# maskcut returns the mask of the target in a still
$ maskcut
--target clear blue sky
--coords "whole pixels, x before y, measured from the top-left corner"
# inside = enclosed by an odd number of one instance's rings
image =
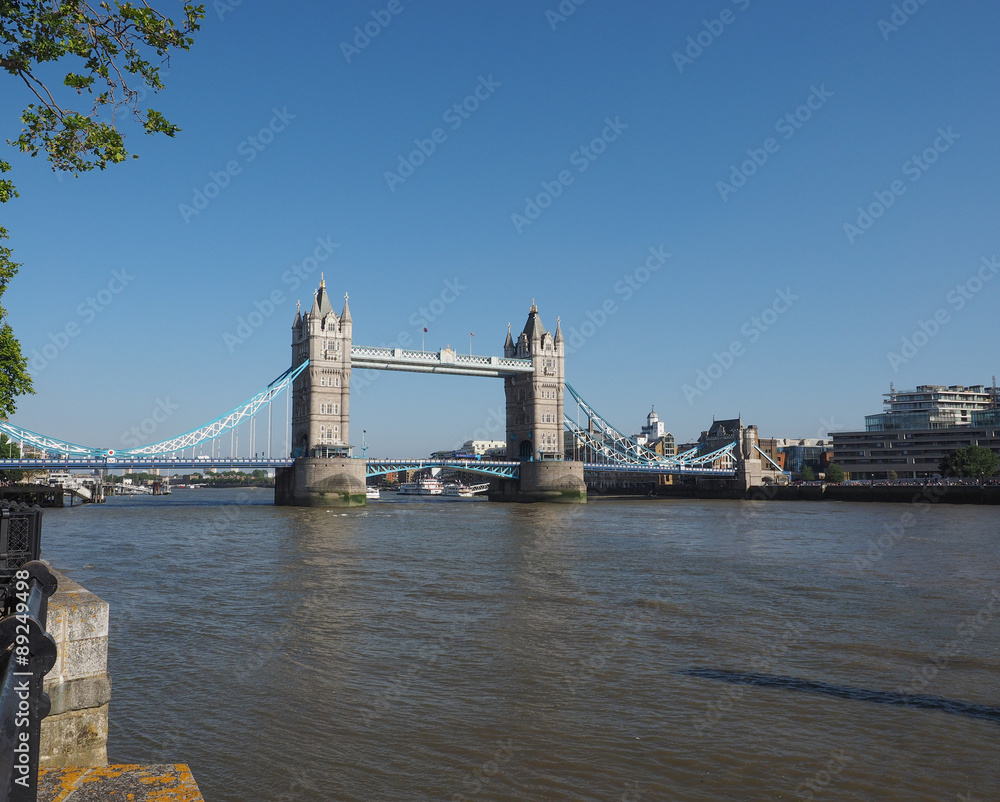
[[[7,149],[21,197],[1,210],[21,272],[3,299],[29,356],[72,323],[79,333],[34,375],[38,394],[21,399],[14,423],[90,446],[122,447],[122,435],[165,401],[172,413],[148,440],[175,434],[213,418],[251,395],[287,367],[296,299],[308,305],[322,269],[334,297],[349,291],[356,343],[378,345],[409,334],[419,346],[421,307],[438,312],[428,323],[427,347],[468,349],[471,330],[476,353],[500,353],[508,321],[519,331],[534,297],[546,326],[589,334],[567,360],[567,378],[593,405],[627,432],[637,431],[652,403],[680,442],[693,438],[716,417],[741,415],[765,436],[810,437],[861,426],[890,385],[989,383],[996,364],[1000,276],[981,262],[1000,254],[1000,76],[995,57],[1000,11],[994,2],[903,2],[916,13],[892,22],[893,3],[852,0],[835,4],[715,0],[682,4],[585,1],[560,20],[558,3],[416,2],[212,5],[192,52],[175,57],[155,105],[184,130],[174,140],[128,131],[136,161],[73,179]],[[390,373],[352,395],[352,441],[367,428],[371,455],[420,455],[469,438],[504,402],[499,380]],[[9,77],[4,88],[4,137],[15,138],[27,94]],[[243,343],[225,337],[277,290],[282,300]],[[323,241],[337,244],[300,287],[282,279]],[[876,219],[858,221],[858,207],[876,203],[875,191],[894,202]],[[529,222],[525,201],[558,186],[558,195]],[[354,52],[355,27],[377,29],[372,13],[392,20]],[[407,170],[416,139],[434,152]],[[671,254],[655,271],[645,271],[651,248]],[[460,285],[455,301],[432,306],[450,281]]]

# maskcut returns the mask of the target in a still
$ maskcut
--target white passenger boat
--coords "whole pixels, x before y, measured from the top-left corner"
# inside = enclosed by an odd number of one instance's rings
[[[444,489],[440,480],[430,477],[418,479],[416,482],[400,484],[399,489],[399,495],[441,495]]]
[[[474,492],[468,485],[458,482],[454,483],[450,483],[443,488],[442,495],[453,497],[470,498],[474,496]]]
[[[380,499],[380,489],[375,486],[366,486],[366,499]]]

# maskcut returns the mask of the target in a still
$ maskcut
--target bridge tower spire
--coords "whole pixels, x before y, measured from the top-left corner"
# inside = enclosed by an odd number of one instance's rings
[[[324,280],[322,277],[311,310],[303,315],[297,312],[292,328],[292,367],[298,367],[308,358],[310,365],[294,380],[292,397],[292,457],[326,457],[347,455],[349,448],[349,391],[351,366],[352,322],[346,299],[343,313],[338,317],[331,304]]]
[[[564,455],[563,420],[563,390],[565,382],[565,352],[561,328],[557,321],[556,334],[546,331],[533,298],[524,328],[514,343],[509,330],[504,349],[504,356],[532,360],[533,373],[505,377],[505,386],[507,413],[507,454],[509,459],[544,461],[562,460]]]

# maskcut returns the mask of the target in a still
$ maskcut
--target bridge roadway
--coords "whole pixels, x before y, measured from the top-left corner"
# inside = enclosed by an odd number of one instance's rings
[[[394,348],[354,345],[351,349],[351,366],[353,370],[372,369],[492,377],[505,377],[533,373],[534,369],[530,359],[460,354],[448,348],[433,352]]]
[[[220,469],[273,469],[291,466],[295,461],[290,458],[173,458],[159,457],[140,459],[90,459],[76,458],[54,459],[0,459],[0,469],[67,469],[141,472],[145,470]],[[447,468],[506,478],[517,478],[520,463],[516,461],[440,459],[396,459],[366,458],[366,476],[376,476],[399,471],[426,468]],[[735,469],[716,469],[681,465],[667,466],[620,465],[600,463],[584,463],[585,473],[667,474],[680,476],[734,478]]]

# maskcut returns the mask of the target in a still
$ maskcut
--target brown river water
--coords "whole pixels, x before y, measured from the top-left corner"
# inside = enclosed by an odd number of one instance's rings
[[[696,800],[839,799],[1000,800],[1000,511],[990,507],[789,502],[599,501],[578,507],[384,497],[361,510],[275,508],[270,491],[183,490],[162,498],[113,499],[107,505],[45,511],[42,556],[110,603],[111,762],[188,763],[208,802],[239,800]]]

